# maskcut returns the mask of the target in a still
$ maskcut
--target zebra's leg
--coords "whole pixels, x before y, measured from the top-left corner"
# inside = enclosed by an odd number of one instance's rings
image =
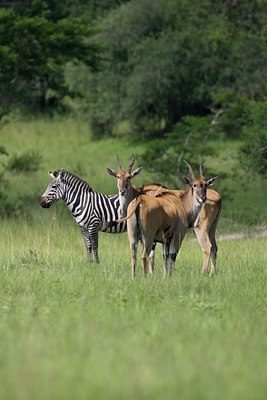
[[[94,262],[95,260],[98,264],[100,261],[98,255],[98,228],[94,226],[89,228],[89,239],[91,243],[92,248],[94,256]]]
[[[164,279],[169,273],[169,266],[170,248],[171,240],[172,238],[170,237],[165,240],[165,242],[163,242],[162,247],[163,263],[163,267]]]
[[[166,277],[168,270],[168,264],[169,250],[167,244],[168,243],[163,243],[162,246],[163,265],[163,273],[164,278]]]
[[[131,259],[132,273],[132,277],[134,280],[136,273],[136,259],[137,251],[138,241],[137,241],[130,243],[131,255]]]
[[[155,243],[154,241],[152,248],[152,249],[149,255],[150,263],[149,268],[149,272],[152,273],[154,272],[155,255],[155,253],[156,241]]]
[[[88,260],[89,262],[93,262],[93,260],[92,245],[89,236],[89,231],[85,228],[84,227],[80,227],[84,240],[86,248]]]
[[[171,276],[173,271],[176,259],[178,252],[173,252],[175,253],[170,253],[170,259],[169,272],[169,276]]]
[[[179,232],[175,234],[170,244],[170,248],[169,255],[170,255],[169,276],[171,276],[173,271],[177,255],[179,251],[186,232],[186,229],[182,229],[182,228],[177,231]]]

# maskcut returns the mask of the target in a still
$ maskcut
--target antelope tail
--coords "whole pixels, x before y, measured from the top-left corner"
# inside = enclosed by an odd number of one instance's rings
[[[116,220],[117,223],[120,223],[124,221],[129,219],[136,211],[139,205],[140,205],[142,201],[143,200],[138,197],[134,200],[135,202],[136,203],[132,205],[132,209],[130,213],[130,214],[123,218]]]

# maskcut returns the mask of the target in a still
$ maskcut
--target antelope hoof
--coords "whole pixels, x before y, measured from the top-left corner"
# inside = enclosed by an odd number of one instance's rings
[[[202,267],[201,272],[203,275],[207,275],[208,273],[208,269],[207,268],[203,268]]]

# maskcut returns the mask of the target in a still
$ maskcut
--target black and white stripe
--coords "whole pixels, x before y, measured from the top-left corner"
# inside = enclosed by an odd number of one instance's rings
[[[125,232],[127,229],[127,225],[126,221],[107,227],[107,222],[117,220],[120,203],[119,195],[106,195],[95,192],[90,187],[87,182],[68,172],[62,169],[49,174],[53,179],[40,199],[41,206],[48,209],[52,204],[61,199],[65,202],[80,228],[83,235],[87,251],[89,261],[94,261],[99,262],[98,251],[98,232],[117,233]]]

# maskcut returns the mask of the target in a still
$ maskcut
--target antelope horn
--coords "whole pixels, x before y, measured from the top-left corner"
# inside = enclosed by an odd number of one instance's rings
[[[201,162],[199,168],[200,176],[204,179],[205,179],[204,166],[203,162]]]
[[[133,154],[132,153],[132,158],[130,163],[128,167],[128,172],[131,173],[131,170],[135,162],[135,158]]]
[[[117,160],[115,160],[119,171],[123,170],[122,169],[119,159],[118,154],[116,159]]]
[[[191,166],[188,162],[184,160],[184,161],[187,166],[189,170],[189,172],[191,176],[192,179],[196,179],[194,172]]]

